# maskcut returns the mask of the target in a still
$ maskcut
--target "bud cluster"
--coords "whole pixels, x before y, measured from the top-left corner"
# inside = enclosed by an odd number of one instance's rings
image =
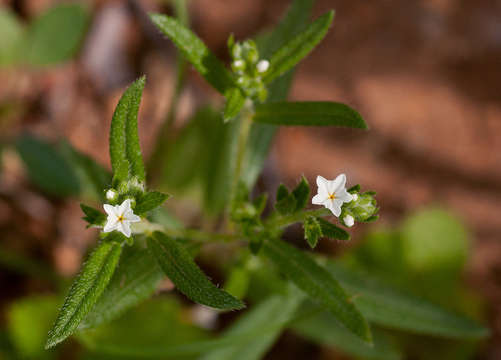
[[[261,76],[268,71],[269,63],[267,60],[259,59],[259,54],[256,43],[252,40],[247,40],[241,43],[234,41],[233,34],[228,41],[228,46],[232,60],[231,67],[233,71],[237,76],[237,84],[244,92],[246,96],[252,99],[256,99],[263,103],[267,96],[267,90]]]
[[[135,208],[136,199],[142,196],[145,192],[145,188],[144,183],[140,181],[135,177],[134,177],[129,180],[119,183],[118,186],[112,187],[105,191],[105,196],[108,204],[116,205],[126,199],[130,199],[132,208]]]
[[[340,217],[345,226],[350,227],[354,225],[355,221],[360,222],[368,222],[375,221],[378,217],[377,213],[379,209],[375,197],[375,192],[370,191],[362,193],[359,193],[359,187],[348,190],[354,199],[350,202],[343,204],[342,208],[342,212]]]

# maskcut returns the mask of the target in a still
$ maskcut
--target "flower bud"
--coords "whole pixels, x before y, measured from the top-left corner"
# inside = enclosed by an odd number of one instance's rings
[[[351,221],[363,222],[368,221],[376,215],[378,211],[377,203],[374,197],[375,194],[372,192],[366,192],[361,194],[353,193],[351,194],[353,198],[351,202],[343,204],[343,211],[342,218],[345,225],[349,227],[354,224],[350,225]],[[349,219],[350,216],[353,220]]]
[[[115,190],[110,188],[110,189],[107,190],[105,195],[107,200],[112,201],[113,201],[117,200],[118,196],[118,192]]]
[[[349,215],[345,215],[343,218],[343,222],[345,226],[350,227],[352,227],[354,224],[354,220],[355,220],[353,216]]]

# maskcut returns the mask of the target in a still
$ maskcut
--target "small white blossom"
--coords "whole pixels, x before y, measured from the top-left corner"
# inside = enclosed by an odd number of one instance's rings
[[[343,219],[344,224],[348,227],[352,227],[354,224],[354,220],[353,216],[349,215],[346,215]]]
[[[259,73],[263,73],[267,71],[269,67],[270,64],[269,61],[265,60],[260,60],[257,64],[256,66]]]
[[[125,236],[130,237],[131,231],[130,224],[141,220],[140,217],[134,214],[131,208],[131,199],[126,199],[119,205],[113,206],[109,204],[103,204],[104,209],[108,215],[107,221],[104,227],[103,232],[110,232],[116,230],[124,234]]]
[[[352,194],[352,201],[357,201],[358,199],[358,194]]]
[[[346,178],[345,174],[340,174],[336,179],[331,181],[327,180],[321,176],[317,176],[316,180],[318,188],[317,193],[312,199],[312,203],[316,205],[322,205],[329,209],[336,217],[339,217],[341,213],[341,207],[343,203],[352,201],[353,197],[347,191],[345,187],[346,183]]]
[[[106,199],[111,200],[112,200],[116,199],[117,193],[115,190],[111,189],[109,189],[108,191],[107,189],[106,195]]]

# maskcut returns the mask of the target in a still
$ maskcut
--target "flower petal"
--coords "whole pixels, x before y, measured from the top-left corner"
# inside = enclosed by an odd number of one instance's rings
[[[352,195],[351,194],[347,192],[347,190],[343,188],[343,189],[338,190],[335,194],[336,199],[342,200],[344,202],[350,202],[354,199]]]
[[[132,211],[131,211],[126,214],[124,214],[124,219],[129,222],[137,222],[141,221],[141,218],[133,213]]]
[[[312,199],[312,204],[319,205],[323,205],[326,199],[327,201],[327,196],[323,196],[323,195],[319,193],[320,194],[316,194]]]
[[[346,176],[343,172],[343,174],[338,175],[335,180],[331,181],[329,181],[328,188],[329,193],[335,193],[339,190],[343,189],[345,187],[346,181]]]
[[[107,221],[103,229],[104,232],[110,232],[116,229],[117,223],[118,222],[116,217],[114,216],[108,216]]]
[[[119,207],[119,214],[123,215],[130,210],[131,210],[131,200],[129,199],[125,199]]]
[[[116,213],[116,207],[109,204],[103,204],[103,207],[106,213],[110,216],[117,216]]]
[[[324,202],[324,206],[330,210],[333,214],[334,216],[339,217],[339,216],[341,213],[341,207],[342,201],[338,200],[339,199],[332,200],[328,199],[328,200]]]
[[[323,177],[319,175],[318,175],[316,179],[316,182],[319,189],[321,188],[326,189],[327,187],[328,180]]]
[[[121,223],[120,230],[126,237],[130,237],[131,235],[131,229],[129,223],[124,221],[124,222]]]

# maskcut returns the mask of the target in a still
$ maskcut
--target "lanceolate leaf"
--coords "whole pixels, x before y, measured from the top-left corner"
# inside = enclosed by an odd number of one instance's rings
[[[85,215],[86,216],[82,218],[89,223],[88,227],[93,226],[103,226],[105,221],[106,221],[106,215],[98,210],[84,204],[80,204],[80,206]]]
[[[31,180],[43,190],[52,195],[64,197],[64,196],[77,195],[80,190],[80,184],[75,173],[66,160],[56,151],[54,147],[42,140],[29,135],[23,135],[17,142],[17,149],[25,165]]]
[[[315,248],[318,242],[318,240],[322,235],[322,230],[317,218],[311,216],[305,219],[303,226],[304,228],[304,236],[311,248]]]
[[[140,148],[137,124],[139,107],[145,82],[145,76],[132,83],[122,96],[115,110],[111,124],[110,135],[110,155],[112,168],[114,176],[114,182],[118,182],[125,181],[134,176],[140,181],[145,181],[145,172]]]
[[[344,240],[349,240],[350,238],[350,234],[341,228],[340,228],[328,221],[322,218],[317,218],[318,221],[321,227],[322,232],[323,236],[327,237],[331,239]]]
[[[310,189],[309,185],[305,177],[303,176],[300,182],[292,192],[293,195],[296,201],[296,207],[295,211],[299,211],[303,209],[306,205],[309,199]]]
[[[239,318],[224,334],[221,339],[235,339],[231,345],[210,352],[203,357],[202,360],[259,360],[273,344],[284,329],[287,323],[293,319],[296,310],[304,298],[301,296],[281,296],[275,295],[263,301]],[[238,342],[238,336],[255,333],[255,337],[243,337]]]
[[[488,337],[489,330],[469,319],[402,291],[369,274],[358,272],[330,261],[326,263],[328,271],[339,280],[342,285],[352,294],[356,294],[354,302],[360,310],[370,321],[382,326],[423,334],[452,338],[465,339],[478,339]]]
[[[132,307],[149,298],[155,291],[159,283],[165,276],[163,272],[157,264],[154,258],[147,249],[141,249],[136,246],[130,247],[128,246],[124,248],[119,265],[105,291],[92,309],[81,323],[79,329],[93,328],[110,321],[116,318]]]
[[[254,121],[261,123],[290,126],[334,126],[367,129],[367,125],[363,119],[356,111],[344,104],[332,102],[274,102],[276,103],[258,104],[256,107],[256,112],[254,117]]]
[[[46,348],[51,348],[65,339],[73,333],[81,321],[90,310],[104,291],[114,272],[119,260],[122,246],[110,238],[115,235],[110,235],[106,240],[100,243],[83,266],[82,270],[72,285],[58,316],[48,336]]]
[[[224,66],[221,62],[192,31],[185,27],[177,20],[168,16],[159,14],[151,14],[150,17],[152,21],[163,34],[169,37],[186,58],[207,81],[217,90],[223,95],[231,88],[235,86],[230,72]]]
[[[134,214],[141,215],[153,210],[160,206],[169,198],[169,194],[164,194],[160,192],[154,191],[150,191],[141,196],[137,201],[136,205],[134,209]]]
[[[266,74],[264,78],[265,83],[269,83],[286,72],[291,69],[315,47],[325,36],[329,27],[333,20],[334,12],[330,11],[320,17],[309,26],[302,32],[293,38],[279,49],[270,59],[270,70]]]
[[[224,122],[229,121],[238,115],[245,103],[245,97],[240,89],[236,87],[227,91],[225,95],[226,99],[225,106],[223,112],[223,118]]]
[[[262,246],[265,253],[285,275],[316,302],[334,315],[340,323],[353,333],[366,342],[371,342],[371,335],[369,327],[366,321],[351,301],[348,296],[331,274],[317,264],[310,256],[296,248],[278,239],[268,241]]]
[[[176,286],[178,290],[194,301],[201,304],[220,309],[239,309],[245,307],[242,302],[213,284],[195,263],[190,255],[184,247],[177,241],[160,232],[155,232],[147,240],[149,250],[151,251],[160,266],[169,278]]]

